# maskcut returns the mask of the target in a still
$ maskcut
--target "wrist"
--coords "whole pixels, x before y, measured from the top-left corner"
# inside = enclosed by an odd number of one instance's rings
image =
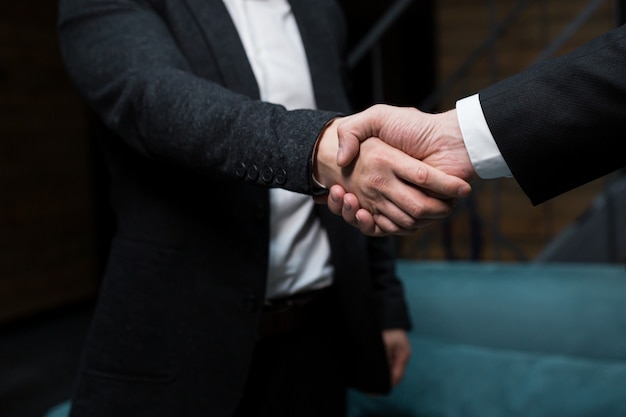
[[[338,183],[341,169],[337,164],[338,143],[337,134],[337,128],[338,120],[337,118],[330,121],[319,135],[314,152],[313,167],[313,178],[316,183],[323,188],[328,189],[333,185]]]
[[[476,177],[476,173],[464,141],[463,135],[457,115],[457,109],[452,109],[440,114],[443,119],[441,125],[442,129],[439,135],[441,144],[445,144],[446,150],[454,156],[458,164],[458,172],[454,174],[467,181]]]

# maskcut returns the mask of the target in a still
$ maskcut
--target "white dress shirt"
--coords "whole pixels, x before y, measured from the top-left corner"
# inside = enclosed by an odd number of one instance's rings
[[[306,56],[297,26],[289,4],[287,0],[223,0],[234,22],[252,68],[260,91],[260,96],[263,101],[284,105],[289,110],[301,108],[316,108],[312,83]],[[333,268],[330,262],[330,247],[327,235],[313,211],[314,204],[312,197],[280,189],[270,189],[270,219],[271,234],[268,279],[266,294],[268,299],[291,295],[298,292],[326,287],[332,283]]]
[[[502,155],[491,133],[484,116],[480,103],[478,93],[460,100],[456,104],[457,116],[464,142],[472,163],[477,174],[480,178],[489,179],[512,176],[511,172]]]

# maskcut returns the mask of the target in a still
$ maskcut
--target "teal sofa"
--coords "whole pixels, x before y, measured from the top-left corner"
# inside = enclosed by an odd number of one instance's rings
[[[349,417],[603,417],[626,417],[626,267],[622,265],[535,264],[435,263],[416,263],[404,262],[399,264],[399,274],[404,282],[414,325],[410,337],[413,353],[404,379],[389,396],[374,398],[355,392],[350,393]]]
[[[445,263],[413,262],[403,261],[398,263],[398,273],[404,283],[414,327],[410,334],[413,352],[405,377],[389,396],[374,397],[353,391],[349,393],[348,417],[626,417],[626,269],[623,265]],[[46,417],[67,417],[69,403],[63,403],[51,410]]]

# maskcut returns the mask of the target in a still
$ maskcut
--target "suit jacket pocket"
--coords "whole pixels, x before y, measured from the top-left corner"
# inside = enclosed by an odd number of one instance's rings
[[[126,375],[155,376],[172,374],[177,367],[176,362],[188,352],[186,329],[194,310],[190,307],[192,295],[190,274],[184,270],[193,264],[189,253],[182,251],[152,247],[131,242],[116,240],[112,248],[109,265],[100,291],[98,303],[87,340],[83,364],[84,369],[95,370],[91,375],[100,378],[106,375]]]

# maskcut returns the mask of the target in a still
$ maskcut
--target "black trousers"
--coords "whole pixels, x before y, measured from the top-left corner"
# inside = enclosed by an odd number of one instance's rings
[[[233,417],[344,417],[346,413],[346,390],[345,375],[342,358],[344,353],[340,329],[331,304],[322,309],[312,319],[292,330],[260,339],[256,347],[245,390],[239,406]]]

